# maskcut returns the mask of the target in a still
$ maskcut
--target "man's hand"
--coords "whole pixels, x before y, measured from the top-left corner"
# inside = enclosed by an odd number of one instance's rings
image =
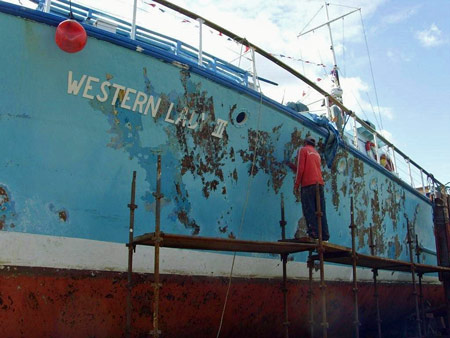
[[[293,193],[296,198],[296,202],[300,202],[301,200],[300,194],[299,191],[299,187],[295,185],[294,186]]]

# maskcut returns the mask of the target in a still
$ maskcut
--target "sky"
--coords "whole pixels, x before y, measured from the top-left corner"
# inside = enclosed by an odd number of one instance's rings
[[[341,84],[344,91],[344,104],[364,120],[369,120],[376,125],[378,131],[404,153],[443,183],[450,182],[450,110],[446,104],[446,99],[450,98],[450,23],[448,19],[450,0],[342,0],[328,3],[328,12],[330,20],[356,10],[351,14],[330,24]],[[308,0],[172,0],[172,2],[218,24],[244,38],[275,56],[312,80],[328,92],[331,88],[330,73],[334,63],[330,47],[330,37],[327,25],[300,37],[301,33],[328,22],[324,1]],[[166,34],[190,43],[198,46],[198,24],[191,20],[186,22],[184,17],[173,12],[150,0],[138,0],[138,23],[156,30],[162,29]],[[317,98],[312,90],[288,74],[279,72],[265,60],[256,58],[258,76],[277,82],[279,86],[263,84],[263,93],[279,102],[300,101],[307,103],[314,102]],[[243,46],[207,28],[203,28],[203,50],[251,70],[250,52],[245,53],[240,59],[240,52],[246,52]],[[131,21],[133,0],[73,0],[92,7],[102,7],[115,14]],[[311,110],[322,109],[319,104],[309,106]]]

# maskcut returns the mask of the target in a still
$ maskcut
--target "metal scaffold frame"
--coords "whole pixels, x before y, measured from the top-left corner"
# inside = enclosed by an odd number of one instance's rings
[[[357,229],[354,220],[354,211],[353,198],[351,198],[350,214],[351,218],[350,230],[352,239],[352,248],[336,245],[322,240],[322,214],[320,202],[319,185],[316,186],[316,214],[319,230],[319,240],[312,243],[289,239],[285,239],[285,228],[286,224],[283,195],[281,195],[281,240],[275,242],[242,240],[236,239],[192,236],[163,233],[160,228],[161,195],[161,156],[158,154],[157,167],[157,191],[153,194],[156,201],[155,232],[134,237],[134,211],[138,207],[135,203],[136,179],[136,172],[133,172],[131,192],[130,213],[128,252],[128,268],[126,337],[132,336],[132,291],[133,287],[132,278],[133,255],[137,245],[150,246],[155,247],[154,264],[154,271],[153,330],[149,333],[155,337],[162,335],[159,329],[159,291],[162,286],[160,282],[160,258],[159,251],[161,247],[201,250],[279,254],[283,263],[283,279],[281,287],[283,295],[283,323],[284,337],[289,338],[288,296],[287,281],[287,263],[289,254],[309,251],[307,265],[309,272],[309,291],[308,291],[310,335],[314,337],[313,277],[314,262],[319,260],[320,280],[319,287],[321,295],[322,336],[326,338],[328,333],[326,290],[324,261],[352,266],[353,276],[354,322],[354,336],[359,338],[358,290],[356,270],[358,266],[372,268],[374,284],[374,295],[376,306],[378,337],[382,337],[377,280],[378,270],[411,272],[413,289],[412,293],[415,297],[415,305],[418,337],[422,337],[421,321],[423,317],[423,308],[421,315],[419,304],[423,307],[422,303],[422,288],[421,279],[424,273],[450,273],[450,267],[425,265],[419,262],[413,263],[413,251],[408,219],[407,221],[410,262],[395,260],[376,256],[374,240],[371,225],[369,236],[371,255],[360,254],[356,252],[355,239]],[[418,295],[415,277],[417,273],[419,277],[419,293]],[[416,243],[416,255],[419,253]]]

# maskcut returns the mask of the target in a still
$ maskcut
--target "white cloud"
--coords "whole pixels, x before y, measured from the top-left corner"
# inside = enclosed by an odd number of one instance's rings
[[[384,17],[383,18],[382,23],[383,21],[383,25],[388,24],[396,24],[404,21],[415,15],[418,11],[420,9],[421,5],[416,5],[416,6],[409,8],[402,8],[398,11],[390,14]]]
[[[412,55],[406,54],[401,50],[393,49],[389,49],[386,53],[387,56],[391,61],[396,62],[409,62],[412,60],[411,56]]]
[[[424,47],[434,47],[447,43],[447,42],[442,36],[442,31],[438,28],[436,24],[432,23],[429,29],[427,29],[420,31],[416,32],[416,37]]]

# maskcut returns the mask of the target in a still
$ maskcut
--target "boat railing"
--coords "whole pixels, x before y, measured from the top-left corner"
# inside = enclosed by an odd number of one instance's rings
[[[385,137],[365,121],[361,119],[352,112],[348,111],[349,116],[352,124],[352,135],[353,139],[349,143],[360,151],[366,154],[371,160],[375,161],[381,166],[396,176],[419,192],[428,197],[435,193],[436,189],[442,185],[434,176],[412,160]],[[362,148],[360,139],[361,133],[366,133],[364,140],[368,140],[372,143],[376,156],[371,156],[367,154],[366,148]]]
[[[361,129],[370,134],[377,155],[372,158],[368,157],[419,192],[427,196],[434,193],[437,189],[444,186],[441,182],[411,159],[368,123],[360,118],[353,112],[313,82],[271,54],[223,28],[195,14],[164,0],[153,0],[158,3],[190,18],[199,21],[200,31],[203,24],[241,43],[296,77],[311,87],[331,104],[337,105],[348,119],[347,123],[352,139],[348,139],[343,135],[349,145],[366,155],[366,151],[361,145]],[[204,67],[238,84],[249,87],[248,76],[255,75],[203,51],[201,35],[198,49],[180,41],[136,25],[135,18],[132,23],[72,2],[72,11],[76,19],[83,22],[123,36],[130,37],[136,32],[135,40],[142,42],[198,63]],[[67,17],[70,11],[68,0],[30,0],[38,4],[39,9]],[[389,169],[380,157],[383,153],[392,164]]]
[[[98,10],[89,8],[75,2],[71,3],[66,0],[30,0],[39,5],[37,9],[61,16],[68,17],[71,10],[74,18],[78,21],[128,38],[132,37],[132,32],[135,31],[135,41],[144,43],[161,50],[194,61],[201,60],[201,65],[206,68],[236,83],[244,86],[248,86],[248,81],[249,73],[244,70],[214,56],[183,42],[156,32],[141,26],[136,25]]]

